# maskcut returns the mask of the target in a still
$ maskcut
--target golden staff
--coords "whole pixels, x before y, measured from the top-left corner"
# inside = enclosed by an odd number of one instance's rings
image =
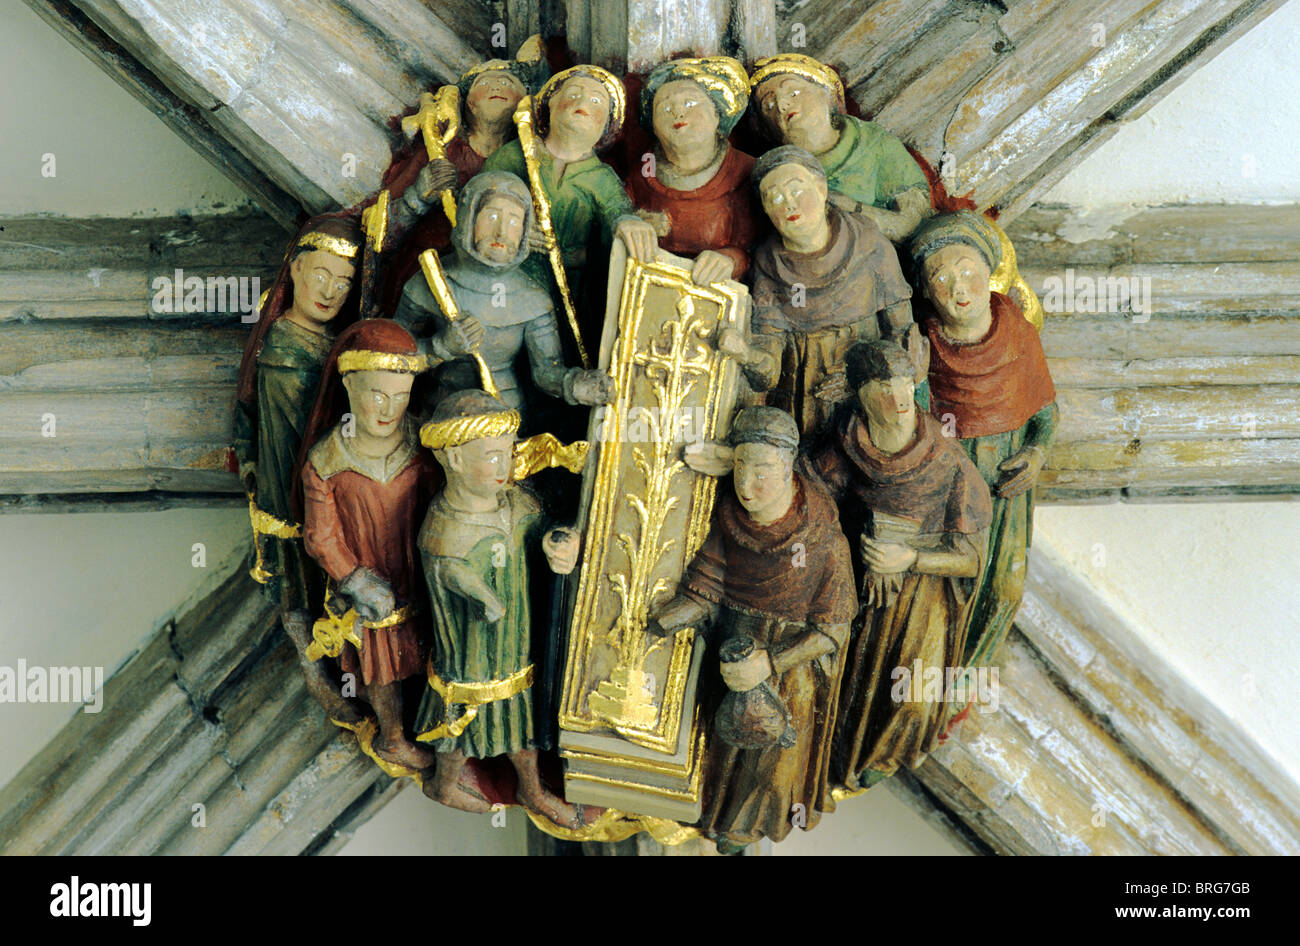
[[[426,92],[421,95],[419,111],[414,115],[402,119],[403,132],[412,137],[417,130],[421,132],[430,162],[446,158],[446,145],[456,136],[459,119],[459,91],[455,85],[443,85],[434,95]],[[442,206],[449,222],[455,227],[457,209],[451,189],[441,191]]]
[[[555,235],[550,212],[549,202],[542,184],[537,158],[538,143],[533,128],[532,97],[528,95],[519,102],[513,116],[517,128],[538,224],[546,243],[548,255],[564,307],[578,350],[583,367],[590,368],[591,364],[583,343],[565,272],[562,252]]]
[[[438,256],[435,250],[427,249],[419,255],[420,265],[430,289],[449,322],[454,322],[461,314],[447,281]],[[500,397],[500,393],[491,376],[489,368],[480,352],[475,351],[470,354],[477,363],[482,385],[485,391],[494,397]]]

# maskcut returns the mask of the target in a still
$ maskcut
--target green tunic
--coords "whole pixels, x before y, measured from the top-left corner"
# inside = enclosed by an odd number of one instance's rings
[[[994,487],[1004,474],[997,466],[1027,446],[1050,447],[1058,417],[1058,410],[1054,401],[1040,410],[1020,427],[1007,432],[957,440],[959,444],[975,465],[990,490],[993,502],[993,516],[989,534],[988,555],[976,585],[969,635],[965,650],[965,664],[972,667],[988,665],[1008,632],[1022,600],[1027,566],[1027,552],[1032,535],[1033,488],[1011,499],[998,497]]]
[[[635,209],[614,170],[594,155],[564,165],[557,175],[557,161],[543,148],[539,148],[539,174],[549,203],[553,228],[562,252],[567,277],[574,300],[581,298],[581,278],[594,228],[599,227],[600,243],[607,250],[620,218],[634,214]],[[516,139],[501,146],[485,162],[484,171],[506,171],[516,175],[525,182],[529,181],[520,142]],[[522,263],[522,269],[539,284],[550,288],[552,280],[550,261],[545,253],[533,253]]]
[[[842,193],[864,204],[893,210],[893,202],[901,192],[915,187],[928,191],[928,183],[923,172],[901,141],[873,122],[842,115],[843,124],[838,142],[831,149],[816,155],[826,172],[828,189]]]
[[[483,683],[506,678],[529,667],[531,634],[527,550],[541,528],[539,505],[527,492],[517,487],[505,490],[496,513],[468,513],[450,507],[441,493],[431,504],[418,540],[430,597],[434,631],[431,666],[444,681],[456,683]],[[477,714],[459,736],[432,740],[430,744],[439,754],[458,750],[469,758],[488,758],[535,747],[531,688],[509,697],[477,706]],[[422,734],[463,715],[464,706],[447,707],[432,687],[427,687],[417,715],[415,731]],[[505,607],[505,615],[494,625],[480,618],[479,606],[469,595],[489,588]]]
[[[256,501],[260,509],[286,522],[295,522],[291,504],[293,474],[308,415],[317,393],[323,368],[333,340],[332,336],[314,333],[281,316],[269,329],[257,360],[257,414],[255,434],[251,420],[241,411],[237,412],[237,457],[256,462]],[[271,536],[260,536],[264,568],[275,576],[264,586],[266,593],[286,610],[313,608],[320,583],[318,567],[305,556],[301,539],[281,539]]]

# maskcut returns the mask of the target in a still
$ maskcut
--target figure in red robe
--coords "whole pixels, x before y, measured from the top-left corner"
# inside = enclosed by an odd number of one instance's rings
[[[329,576],[324,615],[315,628],[318,641],[331,627],[355,634],[361,646],[345,641],[337,657],[344,674],[359,674],[366,701],[373,707],[380,729],[372,749],[382,760],[421,771],[434,763],[432,754],[409,739],[403,722],[401,681],[423,674],[426,662],[428,609],[423,599],[416,535],[431,496],[441,484],[440,473],[429,455],[419,450],[418,428],[406,411],[414,376],[426,364],[409,332],[387,319],[362,320],[341,334],[326,364],[325,380],[310,417],[299,466],[305,549]]]
[[[696,260],[691,276],[699,285],[728,278],[739,280],[749,271],[751,249],[758,236],[759,221],[763,219],[749,182],[755,159],[729,145],[728,136],[748,105],[747,82],[743,67],[736,60],[721,56],[670,61],[650,72],[641,94],[641,123],[656,136],[655,150],[629,171],[625,189],[640,212],[656,229],[662,249]]]

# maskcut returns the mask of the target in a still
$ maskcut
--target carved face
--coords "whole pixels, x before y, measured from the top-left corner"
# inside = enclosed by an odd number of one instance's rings
[[[324,250],[316,249],[300,255],[290,263],[290,274],[293,285],[292,309],[301,318],[322,327],[336,316],[349,295],[355,270],[354,264]]]
[[[744,443],[736,447],[734,457],[733,482],[737,497],[747,512],[757,521],[766,523],[777,520],[788,511],[792,486],[793,457],[789,451],[765,443]]]
[[[982,256],[972,248],[963,244],[950,244],[931,254],[923,264],[926,296],[930,299],[944,327],[957,330],[980,324],[990,315],[990,270]]]
[[[761,83],[755,91],[754,99],[770,135],[783,143],[791,143],[791,135],[814,135],[830,127],[830,94],[825,88],[800,76],[787,74],[774,76]]]
[[[489,498],[498,494],[506,488],[511,474],[512,452],[515,439],[513,433],[496,437],[480,438],[460,446],[447,448],[445,467],[449,481],[454,481],[459,488],[477,497]]]
[[[473,233],[474,248],[480,256],[493,262],[509,262],[516,254],[524,233],[526,211],[518,202],[503,194],[495,194],[481,204],[477,210]]]
[[[782,237],[798,242],[817,232],[825,224],[827,191],[825,181],[800,164],[780,165],[764,177],[760,186],[760,194],[765,211]]]
[[[653,127],[656,138],[677,148],[712,146],[716,144],[720,117],[711,99],[697,83],[685,79],[666,82],[655,94],[653,106]]]
[[[872,380],[865,383],[858,389],[858,398],[871,425],[894,430],[910,429],[915,423],[916,404],[914,399],[915,389],[912,377],[896,376],[888,380]]]
[[[479,75],[472,84],[466,97],[466,106],[476,123],[497,123],[513,113],[514,109],[525,94],[524,85],[512,74],[504,69],[495,69]]]
[[[344,375],[343,382],[349,397],[350,410],[356,419],[357,429],[366,436],[379,439],[387,438],[393,435],[406,411],[414,378],[411,374],[377,370],[353,372]]]
[[[550,131],[573,148],[593,148],[605,132],[608,123],[610,106],[609,96],[605,88],[599,81],[583,76],[573,76],[565,81],[549,100]]]

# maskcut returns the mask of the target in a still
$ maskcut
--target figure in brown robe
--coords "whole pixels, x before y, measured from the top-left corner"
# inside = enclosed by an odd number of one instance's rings
[[[765,402],[792,413],[804,438],[814,437],[828,422],[837,407],[851,396],[844,377],[844,359],[850,345],[879,338],[902,338],[912,325],[911,288],[904,279],[894,247],[869,218],[845,212],[828,203],[825,174],[816,158],[796,147],[785,146],[766,153],[756,164],[753,176],[768,215],[777,230],[755,252],[751,295],[753,300],[752,337],[747,341],[732,329],[720,333],[718,348],[738,361],[754,391],[767,392]]]
[[[720,492],[710,533],[685,573],[675,599],[658,609],[648,630],[653,634],[709,622],[711,642],[721,639],[724,656],[732,639],[740,638],[750,656],[734,662],[708,661],[701,687],[712,724],[706,741],[701,828],[726,853],[765,837],[780,841],[796,826],[811,830],[830,805],[828,770],[838,691],[850,622],[856,610],[850,551],[829,496],[793,469],[799,437],[791,416],[774,408],[756,407],[738,413],[730,438],[735,448],[734,489]],[[765,747],[738,748],[717,705],[727,692],[746,695],[761,685],[770,686],[786,715],[789,737]]]
[[[843,528],[861,549],[858,571],[861,604],[840,697],[833,770],[836,782],[851,788],[866,787],[903,766],[914,767],[936,746],[950,716],[967,702],[950,684],[959,680],[972,598],[961,580],[978,576],[992,514],[988,488],[969,459],[931,416],[918,413],[914,398],[913,361],[900,345],[884,340],[852,347],[846,367],[848,382],[858,393],[858,407],[845,410],[811,457],[811,466],[839,501]]]

